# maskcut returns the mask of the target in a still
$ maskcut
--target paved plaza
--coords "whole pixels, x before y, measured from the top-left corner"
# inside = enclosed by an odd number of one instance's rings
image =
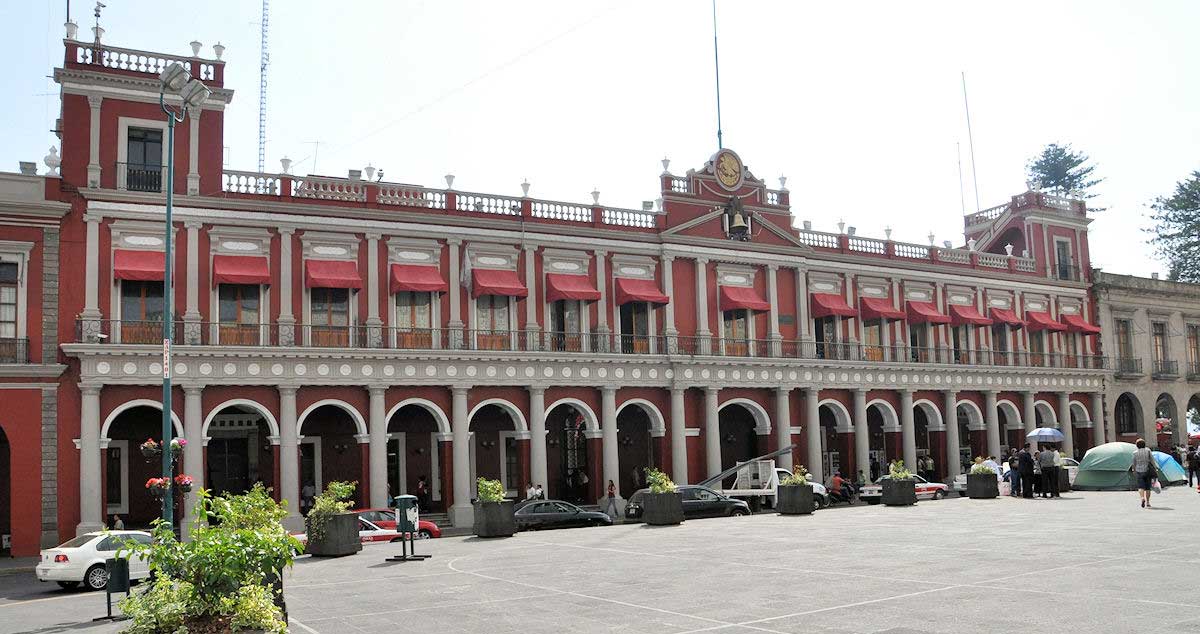
[[[1200,599],[1187,590],[1199,556],[1200,494],[1178,487],[1156,498],[1157,509],[1140,510],[1134,493],[1069,493],[1060,500],[945,500],[904,508],[864,507],[829,509],[804,518],[771,515],[690,521],[679,527],[656,528],[634,525],[521,534],[509,539],[444,538],[417,545],[434,558],[421,563],[386,563],[384,558],[399,551],[399,544],[371,545],[355,556],[334,560],[302,559],[288,577],[286,593],[294,632],[522,633],[601,632],[835,633],[884,632],[895,634],[1072,630],[1083,632],[1200,632]],[[81,623],[103,612],[103,594],[60,591],[55,587],[12,577],[0,578],[0,632],[114,632],[120,625]]]

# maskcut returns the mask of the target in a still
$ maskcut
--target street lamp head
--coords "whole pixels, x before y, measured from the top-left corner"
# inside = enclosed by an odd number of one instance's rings
[[[164,69],[160,76],[160,80],[165,91],[177,93],[191,80],[190,74],[184,66],[178,63],[172,63]]]
[[[192,107],[199,107],[211,95],[211,90],[198,79],[190,79],[179,93],[185,105]]]

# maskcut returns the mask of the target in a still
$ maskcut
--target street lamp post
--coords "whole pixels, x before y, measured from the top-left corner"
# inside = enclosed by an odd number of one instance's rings
[[[185,120],[188,107],[197,107],[207,99],[211,92],[200,80],[192,78],[187,70],[179,63],[173,63],[160,74],[160,106],[167,118],[168,128],[165,218],[164,288],[162,382],[162,461],[163,477],[167,484],[163,499],[162,518],[170,526],[173,522],[173,467],[174,457],[171,446],[173,431],[172,421],[171,348],[173,329],[172,284],[173,206],[174,156],[174,134],[176,124]],[[182,103],[178,110],[166,104],[165,96],[168,92],[180,96]]]

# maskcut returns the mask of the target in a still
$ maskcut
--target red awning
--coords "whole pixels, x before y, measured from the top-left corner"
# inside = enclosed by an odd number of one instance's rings
[[[1067,314],[1063,314],[1062,317],[1068,331],[1082,333],[1086,335],[1097,335],[1101,332],[1100,328],[1087,322],[1081,315]]]
[[[1054,320],[1047,312],[1027,311],[1026,315],[1028,319],[1027,323],[1030,330],[1034,331],[1047,330],[1058,332],[1064,331],[1068,328],[1061,323]]]
[[[262,285],[271,283],[267,258],[258,256],[216,255],[213,258],[213,269],[212,276],[214,289],[221,283],[232,284]]]
[[[770,309],[770,304],[764,299],[751,287],[726,286],[722,285],[719,290],[719,306],[721,311],[744,309],[754,311],[766,311]]]
[[[140,251],[117,249],[114,253],[114,278],[120,280],[143,281],[164,281],[165,264],[164,253],[160,251]]]
[[[905,314],[903,311],[896,309],[888,299],[863,297],[859,299],[860,307],[860,315],[863,320],[901,320],[905,318]]]
[[[443,278],[437,266],[421,265],[411,265],[391,264],[390,269],[390,292],[395,293],[403,291],[424,292],[447,292],[448,284]]]
[[[596,301],[600,299],[601,295],[587,275],[574,274],[546,274],[546,301],[571,300]]]
[[[908,320],[912,323],[948,324],[951,323],[950,317],[939,312],[936,306],[929,302],[920,302],[908,301],[907,306]]]
[[[522,284],[515,271],[490,269],[472,269],[472,297],[476,298],[486,295],[492,295],[516,297],[528,297],[528,289]]]
[[[989,310],[994,320],[1002,323],[1014,328],[1022,328],[1026,323],[1018,317],[1011,309],[996,308],[994,307]]]
[[[845,300],[841,295],[826,293],[813,293],[810,297],[810,307],[813,318],[820,318],[832,316],[843,317],[853,317],[857,316],[857,312],[847,304]]]
[[[993,320],[982,315],[976,310],[974,306],[967,305],[949,304],[949,310],[952,324],[956,326],[966,325],[983,326],[988,326],[993,324]]]
[[[653,279],[617,278],[615,282],[616,292],[616,305],[622,305],[634,302],[646,302],[663,305],[669,303],[670,298],[661,292]]]
[[[309,288],[331,288],[362,289],[362,281],[357,269],[357,263],[353,261],[313,260],[306,260],[305,265],[305,285]]]

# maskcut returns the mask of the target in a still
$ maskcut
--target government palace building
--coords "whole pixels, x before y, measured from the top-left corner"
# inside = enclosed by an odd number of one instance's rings
[[[62,96],[57,145],[43,160],[0,175],[0,530],[7,552],[24,557],[121,516],[127,527],[147,526],[161,511],[143,483],[162,469],[138,449],[147,438],[161,438],[163,373],[171,373],[174,435],[188,440],[178,468],[211,490],[240,492],[261,481],[289,505],[289,526],[298,527],[313,493],[334,480],[357,481],[355,505],[377,507],[427,480],[432,514],[455,525],[470,524],[476,477],[496,478],[518,499],[530,483],[543,485],[548,497],[594,504],[610,479],[623,499],[644,485],[644,467],[657,466],[679,483],[695,483],[747,459],[791,447],[775,460],[784,468],[803,464],[823,481],[833,472],[870,474],[894,459],[932,458],[937,479],[953,479],[973,457],[1005,454],[1036,427],[1058,427],[1075,457],[1099,443],[1145,437],[1164,445],[1186,441],[1185,417],[1200,386],[1200,292],[1192,285],[1101,273],[1090,266],[1085,202],[1031,190],[964,218],[962,245],[915,244],[859,235],[852,226],[825,233],[796,218],[786,186],[771,187],[730,150],[634,178],[658,179],[662,199],[634,208],[529,198],[457,190],[451,175],[435,188],[386,182],[370,168],[341,177],[292,174],[287,160],[276,174],[224,169],[223,114],[233,99],[220,49],[176,56],[78,40],[69,32],[61,66],[52,70]],[[167,172],[167,122],[160,105],[160,72],[178,62],[212,91],[175,129],[174,174]],[[164,355],[164,288],[173,285],[173,348]],[[165,226],[167,184],[174,188],[173,224]],[[169,275],[164,256],[168,231],[174,243]]]

